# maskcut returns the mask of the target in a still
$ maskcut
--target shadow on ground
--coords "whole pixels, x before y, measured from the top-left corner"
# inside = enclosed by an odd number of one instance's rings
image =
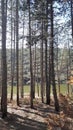
[[[23,114],[23,116],[21,115],[16,114],[18,113],[14,114],[16,113],[8,113],[8,114],[7,118],[3,120],[1,117],[1,111],[0,114],[0,130],[47,130],[47,124],[45,122],[41,122],[41,119],[39,122],[36,118],[35,120],[31,118],[30,120],[28,117],[25,116],[25,118]],[[27,110],[26,111],[27,113],[31,113]],[[25,111],[24,109],[24,113],[25,115]],[[35,114],[37,115],[36,112]]]
[[[7,130],[46,130],[47,128],[47,124],[46,123],[42,123],[41,121],[41,123],[37,121],[31,120],[33,119],[29,119],[26,117],[24,118],[21,116],[14,114],[10,115],[12,114],[8,114],[8,118],[6,119],[5,120],[7,124],[7,126],[10,128]]]

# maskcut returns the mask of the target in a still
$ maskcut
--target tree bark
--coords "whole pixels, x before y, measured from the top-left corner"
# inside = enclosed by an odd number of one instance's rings
[[[42,37],[41,48],[41,95],[42,103],[44,102],[43,91],[44,93],[44,88],[43,84],[44,86],[43,78],[44,80],[43,75],[43,19],[42,21],[42,31],[41,29],[42,33]]]
[[[54,65],[54,44],[53,37],[54,39],[53,32],[53,0],[51,3],[51,44],[50,42],[51,46],[51,77],[53,90],[53,94],[55,103],[55,110],[58,111],[59,111],[59,102],[58,101],[56,89],[55,78]]]
[[[32,62],[32,56],[31,43],[31,22],[30,9],[30,0],[28,0],[28,4],[29,16],[29,48],[30,54],[29,52],[30,56],[30,78],[31,84],[30,88],[31,86],[30,93],[30,101],[31,105],[30,103],[31,107],[32,109],[33,107],[33,75]]]
[[[16,74],[17,88],[17,104],[19,107],[19,44],[18,46],[19,41],[18,38],[19,40],[18,31],[18,20],[19,20],[18,16],[19,18],[18,14],[18,10],[19,0],[16,0]]]
[[[48,52],[47,47],[48,49],[48,42],[47,44],[48,40],[47,42],[48,30],[48,3],[49,5],[48,1],[49,0],[47,0],[46,5],[46,17],[45,30],[46,34],[45,39],[45,75],[46,79],[45,77],[46,81],[46,104],[50,104],[50,82],[49,77],[50,79],[50,72],[48,75]],[[49,67],[50,69],[50,60],[49,62]],[[49,70],[49,71],[50,71],[51,70]]]
[[[6,4],[4,0],[1,0],[1,4],[2,14],[2,92],[1,105],[2,114],[2,118],[5,118],[7,115],[7,66],[6,53],[6,32],[7,18],[7,0],[6,0]]]
[[[14,70],[13,65],[13,59],[12,56],[13,54],[12,51],[13,53],[12,49],[12,45],[13,41],[12,43],[13,37],[13,33],[12,20],[12,0],[11,1],[11,100],[13,100],[13,68]]]
[[[21,65],[21,98],[25,97],[24,96],[24,90],[23,77],[23,65],[24,61],[23,63],[24,58],[23,54],[24,56],[24,47],[23,49],[24,45],[24,37],[23,37],[22,42],[22,54],[21,58],[22,56]],[[24,36],[24,22],[25,22],[23,18],[23,36]],[[25,16],[24,15],[24,17],[25,17]]]
[[[73,0],[71,0],[71,18],[72,30],[72,45],[73,43]]]
[[[14,35],[14,51],[13,55],[14,53],[13,65],[12,64],[13,67],[12,78],[11,81],[12,79],[11,84],[11,100],[13,100],[13,89],[14,77],[15,65],[15,18],[14,20],[14,33],[13,31]]]

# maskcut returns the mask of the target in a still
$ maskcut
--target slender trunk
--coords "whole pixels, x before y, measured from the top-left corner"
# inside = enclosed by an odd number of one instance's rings
[[[12,51],[13,53],[12,49],[12,45],[13,35],[12,28],[13,30],[12,25],[12,0],[11,1],[11,100],[13,100],[13,57],[12,59],[13,55],[12,57],[13,54]]]
[[[38,63],[37,66],[37,92],[39,98],[39,89],[38,78]]]
[[[29,48],[30,54],[29,52],[30,56],[30,78],[31,84],[30,88],[31,86],[30,93],[30,98],[31,108],[33,108],[33,75],[32,62],[32,56],[31,43],[31,22],[30,9],[30,0],[28,0],[28,4],[29,14]]]
[[[21,98],[25,97],[24,96],[24,92],[23,83],[23,46],[24,40],[22,40],[22,60],[21,67],[22,65],[21,70]]]
[[[68,82],[69,75],[68,70],[69,72],[68,62],[68,58],[67,60],[67,80]],[[69,96],[69,84],[67,84],[68,94]]]
[[[1,1],[2,15],[2,92],[1,105],[2,114],[2,118],[5,118],[7,115],[7,66],[6,53],[6,32],[7,18],[7,0],[6,0],[6,4],[4,1],[4,0]]]
[[[44,10],[45,12],[44,5],[44,1],[42,1],[41,8],[41,15],[43,15],[41,18],[41,46],[40,50],[41,56],[41,62],[40,60],[41,64],[40,66],[41,68],[41,98],[43,103],[44,101],[44,53],[43,52],[44,48],[43,50],[44,46]]]
[[[35,91],[36,79],[36,42],[35,44],[35,48],[34,52],[35,50],[34,54],[34,58],[35,56],[34,61],[34,74],[33,78],[34,76],[34,80],[33,83],[34,87],[33,94],[34,92],[33,97],[34,99],[35,97]]]
[[[58,91],[60,95],[60,75],[58,62],[58,44],[57,47],[57,74],[58,86]],[[58,41],[57,40],[57,42],[58,42]]]
[[[19,53],[18,48],[19,50],[18,41],[19,37],[18,36],[18,10],[19,0],[16,0],[16,74],[17,88],[17,105],[19,105]]]
[[[73,45],[73,0],[71,0],[71,20],[72,32],[72,47]],[[73,70],[73,64],[72,66],[73,63],[71,61],[70,69]]]
[[[44,89],[43,83],[44,85],[43,80],[43,19],[42,22],[42,36],[41,49],[41,98],[43,103],[44,101],[43,92],[45,91],[43,91]]]
[[[68,55],[67,60],[67,82],[69,78],[69,77],[71,74],[71,72],[70,73],[69,75],[69,67],[71,71],[71,64],[70,61],[70,52],[69,43],[69,39],[68,40],[68,45],[67,48],[68,50],[67,57]],[[70,92],[69,88],[69,84],[67,84],[68,94],[68,96]],[[69,36],[68,34],[68,39],[69,37]]]
[[[23,50],[24,42],[24,37],[23,37],[22,42],[22,56],[21,67],[22,65],[21,70],[21,98],[25,97],[24,96],[24,91],[23,78],[23,62],[24,56],[23,58],[24,52],[24,48]],[[23,36],[24,36],[24,23],[25,21],[23,19]]]
[[[50,104],[50,95],[51,83],[51,49],[49,45],[49,71],[48,84],[48,91],[47,89],[48,93],[48,99],[47,97],[48,101],[48,104]]]
[[[15,18],[14,20],[14,51],[13,55],[14,53],[13,65],[13,70],[12,75],[11,88],[11,100],[13,100],[13,89],[14,77],[15,65]]]
[[[54,47],[53,43],[54,45],[53,37],[54,39],[53,32],[53,0],[51,3],[51,78],[52,82],[53,92],[55,104],[55,110],[58,111],[59,111],[59,104],[57,96],[56,87],[55,81],[55,77],[54,64]]]
[[[48,48],[47,38],[48,34],[48,0],[47,0],[46,5],[46,19],[45,30],[46,34],[45,41],[45,70],[46,84],[46,104],[50,104],[50,84],[49,80],[50,72],[48,77],[48,53],[46,52],[48,52],[47,48]],[[50,67],[50,66],[49,65],[49,67]]]
[[[73,0],[71,0],[71,18],[72,30],[72,45],[73,43]]]

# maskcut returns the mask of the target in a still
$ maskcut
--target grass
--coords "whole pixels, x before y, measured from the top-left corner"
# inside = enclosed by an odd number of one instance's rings
[[[24,85],[24,93],[29,93],[30,92],[30,88],[27,84],[25,87]],[[16,94],[17,89],[15,85],[13,88],[14,95],[15,94]],[[9,85],[7,91],[9,95],[11,91],[11,87]]]
[[[63,94],[66,94],[67,92],[67,85],[65,84],[61,84],[60,88],[60,92]],[[58,93],[58,89],[59,89],[57,85],[57,91]]]
[[[62,94],[65,94],[63,95],[67,94],[68,89],[67,91],[67,85],[65,84],[61,84],[60,90]],[[24,93],[29,93],[30,95],[30,86],[29,85],[25,85],[24,88]],[[8,94],[12,93],[11,92],[11,87],[9,86],[7,90]],[[16,86],[14,86],[13,91],[14,94],[16,94]],[[35,88],[35,92],[37,93],[37,85]],[[57,90],[58,93],[58,86],[56,86]],[[51,88],[51,94],[52,92],[52,86]],[[70,87],[70,92],[71,90],[71,85]],[[39,86],[39,88],[40,88],[40,87]],[[41,91],[41,90],[40,89],[40,91]]]
[[[24,93],[30,93],[30,85],[25,85],[24,88]],[[12,93],[11,92],[11,87],[9,85],[7,89],[8,94]],[[17,89],[15,85],[13,88],[13,93],[16,94]],[[35,88],[36,94],[37,92],[37,85]]]

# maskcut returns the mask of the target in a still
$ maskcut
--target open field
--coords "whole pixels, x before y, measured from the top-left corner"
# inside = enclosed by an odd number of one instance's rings
[[[63,94],[66,95],[68,93],[68,89],[66,84],[61,84],[60,91]],[[26,85],[24,86],[24,94],[30,94],[30,86],[29,85]],[[38,88],[39,88],[39,94],[41,92],[41,87],[40,87],[40,84],[39,87],[37,88],[37,86],[35,88],[35,92],[38,93]],[[7,91],[9,95],[11,93],[11,87],[10,86],[8,87]],[[14,94],[16,94],[16,86],[14,86],[13,91]],[[72,86],[69,87],[70,90],[70,94],[71,94]],[[58,92],[58,86],[55,87],[57,88],[57,92]],[[52,94],[52,87],[51,87],[51,94]],[[45,87],[44,88],[45,88]],[[44,90],[45,90],[45,89]]]

